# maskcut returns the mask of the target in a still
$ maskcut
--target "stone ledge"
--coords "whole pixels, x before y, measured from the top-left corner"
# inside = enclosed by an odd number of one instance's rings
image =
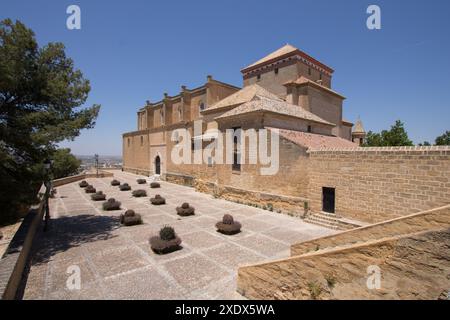
[[[24,219],[18,230],[11,241],[6,252],[0,261],[0,297],[4,300],[12,300],[16,298],[17,291],[20,284],[25,267],[28,260],[30,252],[37,229],[41,224],[44,213],[44,206],[42,201],[38,208],[30,210],[30,211]]]
[[[446,155],[450,154],[450,146],[401,146],[399,147],[362,147],[340,148],[328,148],[308,149],[307,153],[311,154],[322,153],[336,154],[343,153],[403,153],[407,153],[428,154],[430,153],[435,154],[442,154]]]

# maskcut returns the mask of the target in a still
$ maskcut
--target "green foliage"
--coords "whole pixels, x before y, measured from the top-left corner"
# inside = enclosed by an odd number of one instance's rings
[[[18,21],[14,23],[9,18],[0,22],[0,206],[2,210],[0,221],[12,217],[19,211],[19,207],[36,202],[36,195],[41,183],[47,174],[43,167],[43,162],[54,155],[57,143],[66,140],[72,140],[79,135],[81,129],[92,128],[99,111],[100,105],[94,105],[89,108],[79,109],[86,101],[90,88],[89,81],[85,79],[80,71],[74,68],[74,62],[65,55],[64,45],[60,43],[50,43],[40,48],[37,43],[33,31]]]
[[[81,160],[77,159],[71,152],[70,148],[66,148],[62,149],[57,149],[53,154],[52,158],[54,161],[52,169],[53,177],[54,179],[58,179],[79,173],[78,172],[81,164]]]
[[[438,145],[450,145],[450,131],[447,131],[440,136],[438,136],[435,140],[435,144]]]
[[[164,226],[164,227],[160,229],[159,235],[162,240],[164,240],[168,241],[174,239],[175,239],[176,235],[174,230],[172,227],[168,226]]]
[[[311,299],[315,300],[318,299],[323,290],[320,284],[316,282],[309,282],[308,285],[308,291],[309,289]]]
[[[384,146],[412,146],[413,144],[411,140],[409,140],[408,135],[404,127],[404,124],[399,120],[397,120],[394,125],[391,126],[390,130],[384,130],[380,133],[375,133],[371,131],[367,132],[366,141],[363,146],[369,147]]]

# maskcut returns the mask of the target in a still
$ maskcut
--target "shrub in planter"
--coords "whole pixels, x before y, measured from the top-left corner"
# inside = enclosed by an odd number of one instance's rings
[[[80,182],[79,185],[81,188],[85,188],[90,184],[86,183],[88,182],[84,180]]]
[[[106,200],[106,195],[101,191],[96,192],[95,194],[91,195],[91,199],[94,201],[102,201]]]
[[[132,193],[133,196],[136,197],[143,197],[147,196],[147,194],[145,190],[140,189],[138,190],[134,190]]]
[[[136,180],[138,184],[146,184],[146,180],[141,178]]]
[[[107,211],[116,210],[120,210],[121,203],[120,202],[115,200],[114,198],[110,198],[105,202],[103,204],[103,210]]]
[[[126,226],[130,226],[135,225],[142,224],[142,219],[140,214],[136,214],[133,210],[127,210],[125,213],[120,215],[120,223]]]
[[[131,187],[127,184],[129,183],[123,183],[125,184],[121,184],[119,187],[120,190],[123,191],[127,191],[131,190]]]
[[[120,185],[120,181],[119,181],[115,179],[111,181],[111,185],[114,186],[119,186]]]
[[[195,208],[191,206],[187,203],[183,203],[181,206],[176,208],[177,214],[181,216],[187,216],[194,215],[195,213]]]
[[[154,205],[161,205],[166,203],[165,200],[165,198],[161,197],[158,193],[154,198],[150,198],[150,202]]]
[[[217,222],[216,225],[217,231],[227,235],[231,235],[239,233],[241,228],[241,224],[237,221],[234,221],[233,217],[229,214],[225,214],[223,217],[222,221]]]
[[[85,192],[88,193],[96,193],[96,189],[91,185],[89,185],[85,188]]]
[[[160,184],[157,182],[151,182],[150,185],[151,188],[160,188]]]
[[[155,253],[160,254],[164,254],[172,252],[181,249],[180,245],[182,241],[176,234],[173,228],[169,226],[165,226],[159,231],[159,235],[151,237],[149,241],[152,249]]]

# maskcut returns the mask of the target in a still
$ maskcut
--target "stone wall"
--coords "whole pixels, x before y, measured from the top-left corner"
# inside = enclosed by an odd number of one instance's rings
[[[346,231],[340,233],[311,240],[291,245],[291,256],[295,256],[307,253],[315,250],[368,241],[378,239],[385,237],[393,237],[405,233],[412,233],[421,232],[432,229],[450,227],[450,205],[437,208],[374,224]]]
[[[450,203],[450,147],[444,147],[396,147],[374,148],[360,148],[345,150],[323,150],[309,151],[308,182],[309,180],[307,196],[310,200],[310,206],[313,211],[322,211],[322,187],[328,187],[335,188],[336,213],[341,216],[367,222],[377,222],[445,205]]]
[[[282,260],[250,266],[241,267],[238,272],[238,292],[250,299],[437,299],[450,290],[450,261],[448,255],[448,248],[450,244],[450,228],[441,230],[432,230],[425,232],[384,239],[332,250],[323,250]],[[368,266],[376,266],[380,268],[381,281],[379,289],[368,289],[367,284],[369,274],[367,270]]]

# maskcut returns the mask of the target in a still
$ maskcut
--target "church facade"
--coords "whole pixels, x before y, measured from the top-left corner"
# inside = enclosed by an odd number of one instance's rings
[[[291,45],[287,45],[242,69],[243,84],[241,88],[207,77],[206,84],[192,90],[182,86],[179,94],[172,96],[165,94],[163,100],[153,103],[148,101],[137,113],[137,130],[123,134],[123,170],[149,176],[156,175],[168,181],[190,185],[202,192],[208,192],[215,196],[280,212],[303,217],[319,214],[356,221],[375,222],[448,203],[450,185],[448,181],[439,181],[439,189],[430,178],[435,171],[443,171],[446,180],[449,175],[449,149],[445,147],[360,148],[366,134],[360,119],[355,124],[343,118],[343,104],[345,97],[332,89],[333,69]],[[251,147],[251,133],[267,132],[268,149],[272,156],[277,152],[277,170],[270,174],[261,174],[267,163],[255,162],[250,159],[261,149]],[[224,132],[231,129],[241,133],[229,144],[220,145],[231,156],[231,163],[216,161],[216,150],[200,161],[195,161],[195,151],[203,151]],[[186,138],[179,139],[178,133],[181,129],[189,133],[190,161],[183,163],[174,160],[174,152]],[[275,136],[277,141],[276,150],[272,145]],[[315,220],[320,223],[320,215]]]

